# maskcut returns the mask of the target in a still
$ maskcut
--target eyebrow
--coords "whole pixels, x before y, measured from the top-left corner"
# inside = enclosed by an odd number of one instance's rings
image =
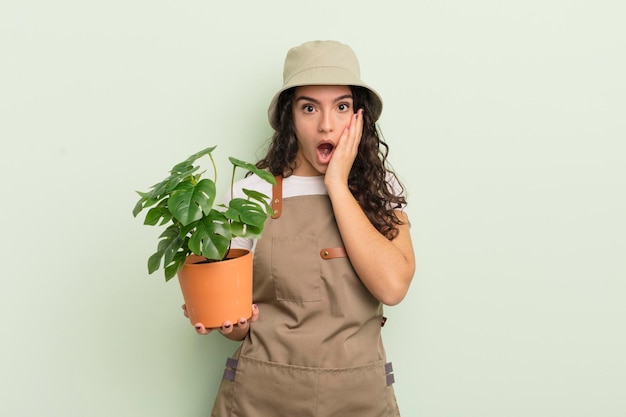
[[[300,96],[296,97],[295,102],[302,101],[302,100],[306,101],[310,101],[317,104],[321,103],[317,99],[307,96]],[[350,94],[345,94],[334,99],[333,102],[336,102],[347,99],[353,99],[353,96]]]

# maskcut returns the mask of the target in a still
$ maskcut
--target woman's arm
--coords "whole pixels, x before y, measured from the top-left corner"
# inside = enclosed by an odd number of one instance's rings
[[[408,216],[403,211],[397,210],[396,214],[403,224],[398,226],[398,235],[391,241],[382,235],[370,222],[359,205],[346,186],[344,190],[339,189],[332,191],[331,201],[337,222],[347,253],[354,268],[364,284],[368,289],[378,300],[387,305],[394,305],[400,303],[407,293],[415,271],[415,259],[409,229]]]
[[[329,194],[338,226],[348,255],[355,270],[368,290],[381,302],[388,305],[395,305],[405,297],[415,271],[415,260],[409,228],[408,216],[402,211],[396,209],[396,214],[402,222],[398,227],[398,236],[390,241],[373,226],[348,188],[348,175],[357,154],[362,132],[362,113],[360,109],[354,116],[337,144],[325,175],[325,184]]]

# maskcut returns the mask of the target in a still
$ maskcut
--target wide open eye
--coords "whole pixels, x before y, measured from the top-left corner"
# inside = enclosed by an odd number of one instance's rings
[[[302,107],[302,108],[305,113],[313,113],[315,111],[315,107],[313,105],[307,104]]]
[[[347,103],[342,103],[338,105],[338,110],[342,112],[348,111],[350,109],[350,105]]]

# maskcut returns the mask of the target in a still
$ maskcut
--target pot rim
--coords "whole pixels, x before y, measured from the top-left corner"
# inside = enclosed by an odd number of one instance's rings
[[[187,256],[185,263],[185,267],[201,267],[212,264],[217,263],[222,263],[227,262],[234,261],[238,259],[252,254],[251,250],[239,248],[235,248],[229,250],[228,254],[234,253],[232,254],[241,253],[237,256],[218,261],[205,263],[196,263],[197,260],[206,259],[206,257],[193,254]]]

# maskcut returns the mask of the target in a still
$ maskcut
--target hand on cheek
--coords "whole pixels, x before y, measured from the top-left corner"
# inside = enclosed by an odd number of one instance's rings
[[[347,185],[348,176],[358,152],[359,146],[361,140],[363,127],[363,110],[359,109],[350,119],[349,123],[345,128],[335,148],[326,172],[325,181],[327,185],[337,183],[343,184]]]

